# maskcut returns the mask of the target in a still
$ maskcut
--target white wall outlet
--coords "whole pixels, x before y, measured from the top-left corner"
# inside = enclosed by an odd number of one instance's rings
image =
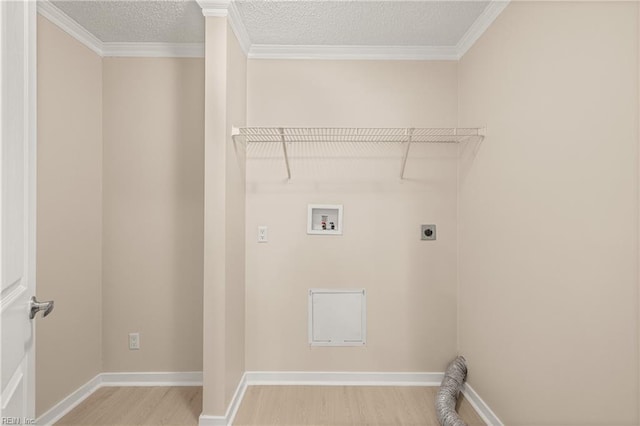
[[[258,226],[258,230],[257,241],[260,243],[266,243],[268,240],[268,230],[267,226]]]
[[[129,349],[132,350],[139,350],[140,348],[140,337],[139,333],[130,333],[129,336]]]

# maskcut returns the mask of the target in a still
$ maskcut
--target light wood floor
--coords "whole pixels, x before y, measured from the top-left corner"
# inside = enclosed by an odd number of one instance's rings
[[[417,426],[438,425],[435,410],[435,398],[438,387],[401,387],[335,386],[249,386],[234,421],[235,426],[259,426],[275,425],[300,426],[307,425],[322,426],[352,425],[401,426]],[[485,425],[467,401],[462,397],[457,407],[461,417],[469,426]]]
[[[438,425],[435,413],[434,399],[438,388],[432,387],[291,386],[249,386],[233,423],[237,426],[268,426],[272,425],[293,426],[385,425],[392,426],[421,426]],[[184,426],[197,425],[202,406],[202,387],[106,387],[98,390],[60,420],[56,425],[130,426],[135,425],[179,425]],[[461,417],[470,426],[485,425],[469,404],[462,396],[457,408]]]
[[[198,425],[198,418],[202,411],[202,387],[104,387],[99,389],[56,423],[56,425],[90,425],[113,426],[146,425]]]

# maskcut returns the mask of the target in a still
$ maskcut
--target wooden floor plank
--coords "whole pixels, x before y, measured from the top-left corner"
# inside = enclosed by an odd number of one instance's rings
[[[91,426],[122,426],[145,425],[179,425],[183,426],[198,425],[198,419],[202,409],[202,387],[105,387],[99,389],[56,423],[56,425]]]
[[[435,397],[438,387],[412,387],[324,386],[248,386],[235,420],[234,426],[359,426],[363,425],[378,426],[421,426],[438,425],[435,413]],[[167,425],[196,426],[202,409],[202,387],[105,387],[99,389],[60,420],[56,425],[67,426],[108,426]],[[485,425],[466,399],[462,398],[457,406],[461,417],[470,426]]]
[[[409,387],[329,386],[249,386],[234,421],[234,426],[340,426],[344,425],[357,426],[363,425],[378,426],[419,426],[438,425],[435,409],[435,398],[438,387]],[[462,396],[457,407],[461,417],[469,426],[486,425],[479,416]]]

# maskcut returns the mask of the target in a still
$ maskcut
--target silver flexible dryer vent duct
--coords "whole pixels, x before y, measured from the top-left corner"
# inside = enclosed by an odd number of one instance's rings
[[[443,381],[436,397],[436,412],[438,420],[442,426],[467,426],[465,422],[459,417],[456,411],[456,407],[457,399],[465,380],[467,372],[466,361],[464,357],[459,356],[451,362],[447,368]]]

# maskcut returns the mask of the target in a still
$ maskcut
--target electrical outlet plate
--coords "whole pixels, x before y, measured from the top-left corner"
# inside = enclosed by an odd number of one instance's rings
[[[130,333],[129,336],[129,349],[132,350],[139,350],[140,348],[140,338],[139,333]]]
[[[267,226],[258,226],[257,242],[261,243],[265,243],[268,242],[268,230]]]
[[[436,240],[436,225],[434,224],[428,224],[426,225],[421,225],[421,239],[424,240]]]

